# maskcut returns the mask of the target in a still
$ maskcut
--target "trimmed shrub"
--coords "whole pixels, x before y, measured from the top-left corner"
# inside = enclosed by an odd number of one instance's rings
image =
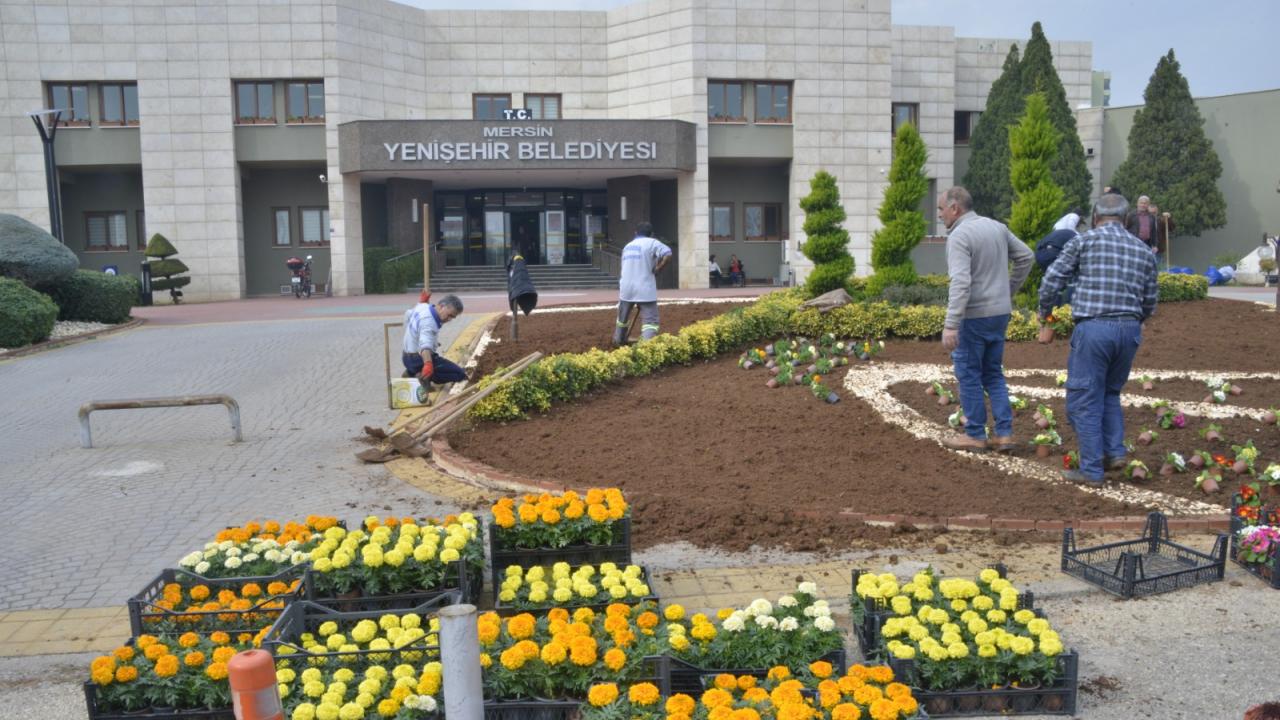
[[[409,286],[422,281],[423,277],[422,259],[419,254],[393,261],[391,259],[402,254],[398,249],[386,247],[371,247],[364,250],[365,293],[370,294],[397,294],[405,292]]]
[[[1208,297],[1209,284],[1206,276],[1172,273],[1160,273],[1158,277],[1159,303],[1172,302],[1202,300]]]
[[[878,298],[895,306],[925,305],[930,306],[947,306],[949,294],[949,288],[923,284],[913,285],[893,285],[886,287]]]
[[[889,182],[877,214],[883,226],[874,233],[872,240],[871,263],[875,270],[869,285],[869,294],[878,295],[889,285],[911,285],[917,279],[910,253],[925,236],[926,222],[923,214],[918,208],[928,189],[928,180],[923,170],[928,156],[925,144],[916,128],[910,123],[904,123],[899,127],[894,140]]]
[[[0,214],[0,276],[13,278],[31,287],[53,284],[69,277],[80,265],[75,254],[46,231],[32,223],[16,215]]]
[[[17,280],[9,278],[0,278],[0,347],[12,349],[25,346],[48,338],[58,315],[58,308],[48,296],[32,289]]]
[[[64,281],[39,288],[49,295],[59,308],[58,319],[116,324],[129,320],[130,310],[138,301],[139,283],[133,276],[113,276],[102,272],[82,269],[77,271]]]
[[[803,227],[807,239],[801,247],[803,254],[815,264],[806,281],[806,289],[809,297],[814,297],[844,286],[854,271],[855,263],[847,248],[849,234],[841,227],[847,215],[840,201],[836,178],[824,170],[819,170],[810,181],[811,192],[799,201],[806,215]]]
[[[149,258],[160,258],[149,263],[152,276],[151,287],[153,291],[169,290],[171,298],[175,304],[180,303],[183,294],[179,289],[191,283],[191,277],[182,273],[189,273],[189,268],[180,260],[170,258],[178,252],[169,240],[157,232],[150,239],[143,254]]]
[[[790,329],[796,334],[813,337],[828,333],[845,338],[879,338],[894,337],[906,339],[931,339],[940,337],[944,326],[946,311],[945,306],[932,306],[916,305],[896,307],[886,302],[855,303],[823,313],[813,309],[800,310],[793,316]],[[1027,341],[1035,338],[1039,328],[1034,312],[1013,311],[1006,337],[1011,341]],[[1055,309],[1055,317],[1070,317],[1070,308]],[[1065,331],[1069,333],[1070,325],[1068,321]]]

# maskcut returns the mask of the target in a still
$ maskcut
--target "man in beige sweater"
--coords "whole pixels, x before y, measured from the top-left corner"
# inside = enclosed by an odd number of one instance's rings
[[[1012,298],[1028,276],[1034,259],[1034,253],[1003,224],[972,212],[972,197],[964,187],[955,186],[940,195],[938,212],[949,231],[946,252],[950,280],[949,300],[942,341],[943,347],[951,353],[960,392],[961,407],[967,420],[963,433],[956,433],[943,441],[950,449],[979,451],[990,448],[1002,452],[1013,450],[1015,443],[1012,434],[1012,412],[1002,366],[1005,337],[1012,309]],[[995,428],[994,436],[988,442],[986,424],[987,416],[984,392],[990,399]]]

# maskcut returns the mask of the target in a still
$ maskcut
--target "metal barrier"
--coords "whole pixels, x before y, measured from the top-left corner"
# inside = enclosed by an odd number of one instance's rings
[[[93,448],[90,425],[90,415],[93,411],[167,407],[179,407],[222,404],[227,408],[229,413],[235,442],[242,442],[240,411],[238,403],[228,395],[203,395],[164,397],[121,400],[111,400],[93,401],[83,404],[78,411],[80,426],[81,444],[83,448]]]

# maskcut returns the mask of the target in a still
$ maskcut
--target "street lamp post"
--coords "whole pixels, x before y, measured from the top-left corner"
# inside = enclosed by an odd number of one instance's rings
[[[28,113],[37,128],[43,144],[50,219],[51,234],[61,242],[64,242],[58,173],[54,153],[54,139],[62,111],[61,109],[44,109]]]

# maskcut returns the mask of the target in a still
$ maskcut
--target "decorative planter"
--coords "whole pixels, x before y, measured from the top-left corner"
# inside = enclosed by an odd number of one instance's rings
[[[1162,513],[1153,512],[1149,516],[1141,539],[1111,543],[1081,550],[1076,547],[1073,528],[1064,529],[1061,563],[1062,571],[1126,599],[1171,591],[1203,583],[1219,581],[1224,578],[1228,539],[1220,533],[1210,555],[1169,541],[1168,520]]]

